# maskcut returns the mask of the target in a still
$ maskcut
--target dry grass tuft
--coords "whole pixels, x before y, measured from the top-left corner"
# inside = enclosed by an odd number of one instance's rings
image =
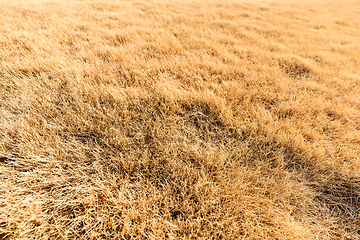
[[[281,1],[249,2],[238,0],[225,1],[137,1],[133,0],[115,1],[3,0],[0,9],[0,239],[360,239],[360,233],[360,61],[360,5],[358,1]]]

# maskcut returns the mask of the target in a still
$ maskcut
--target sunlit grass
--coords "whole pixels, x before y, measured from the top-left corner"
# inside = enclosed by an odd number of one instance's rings
[[[360,95],[360,3],[356,1],[225,1],[123,1],[5,0],[0,5],[0,239],[360,239]]]

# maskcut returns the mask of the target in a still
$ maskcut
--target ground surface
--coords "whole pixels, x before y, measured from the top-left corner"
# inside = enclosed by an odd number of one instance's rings
[[[125,1],[2,0],[0,6],[0,239],[360,239],[360,3],[356,1],[190,1],[156,0],[144,1]]]

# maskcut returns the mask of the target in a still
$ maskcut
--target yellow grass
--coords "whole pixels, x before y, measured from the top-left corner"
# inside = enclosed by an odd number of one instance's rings
[[[0,239],[360,239],[360,2],[347,0],[321,1],[250,1],[102,0],[2,0],[0,4]]]

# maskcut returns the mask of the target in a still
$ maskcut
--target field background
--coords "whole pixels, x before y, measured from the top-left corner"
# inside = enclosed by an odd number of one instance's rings
[[[248,1],[102,0],[65,1],[55,0],[2,0],[0,4],[0,239],[360,239],[360,1]]]

